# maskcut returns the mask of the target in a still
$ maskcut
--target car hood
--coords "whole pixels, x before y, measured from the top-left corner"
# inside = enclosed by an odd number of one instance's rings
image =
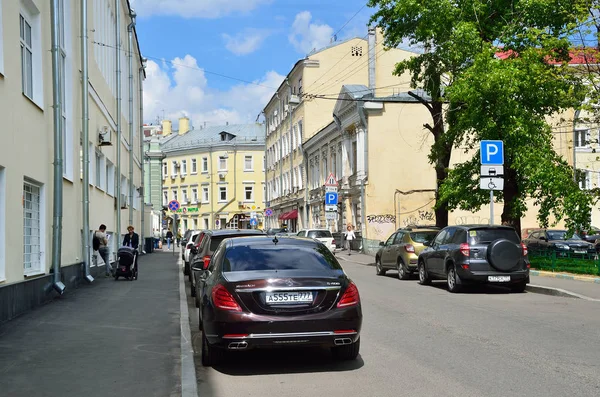
[[[583,240],[550,240],[550,243],[566,245],[573,248],[588,248],[593,247],[593,244]]]

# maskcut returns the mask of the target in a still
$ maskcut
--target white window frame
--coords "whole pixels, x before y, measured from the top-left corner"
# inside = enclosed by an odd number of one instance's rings
[[[69,53],[68,49],[72,47],[71,38],[71,25],[70,12],[71,8],[70,0],[58,0],[59,6],[59,46],[60,68],[60,82],[62,94],[62,101],[61,112],[62,120],[61,129],[63,145],[63,177],[71,181],[73,180],[73,154],[72,150],[73,132],[73,119],[72,115],[73,111],[72,106],[73,97],[72,93],[73,89],[72,68],[72,58]]]
[[[208,173],[209,171],[208,166],[209,162],[208,161],[208,157],[203,157],[202,160],[202,173]]]
[[[220,203],[224,203],[228,201],[227,199],[228,197],[228,190],[226,185],[220,185],[219,187],[219,191],[218,202]],[[224,192],[225,194],[225,199],[222,198],[222,193]]]
[[[182,204],[187,204],[188,202],[187,188],[182,188]]]
[[[181,167],[180,172],[181,170],[181,176],[186,176],[187,174],[187,160],[183,159],[185,160],[181,160]]]
[[[163,206],[166,206],[168,203],[169,202],[168,197],[168,190],[164,189],[166,190],[163,190]]]
[[[105,156],[101,154],[100,161],[101,174],[100,177],[100,189],[105,192],[107,191],[107,178],[106,165],[106,161],[107,161]]]
[[[31,82],[32,86],[31,97],[25,95],[40,108],[44,109],[43,64],[43,60],[41,30],[41,18],[40,11],[32,0],[20,0],[20,16],[24,17],[31,27],[31,47],[32,55]]]
[[[178,198],[178,192],[175,188],[173,191],[172,189],[172,194],[173,200],[178,201],[179,201]]]
[[[254,165],[253,156],[251,155],[245,155],[244,158],[244,171],[247,172],[253,172],[254,170]],[[247,161],[250,160],[250,167],[247,166]]]
[[[590,142],[590,138],[591,138],[589,129],[576,129],[575,132],[576,137],[575,140],[574,145],[577,150],[585,150],[590,148],[591,147]],[[582,142],[582,138],[586,139],[584,140],[586,141]]]
[[[40,274],[44,274],[45,260],[45,208],[44,185],[25,177],[23,184],[23,246],[23,270],[25,276]],[[31,267],[27,268],[28,261],[26,259],[26,246],[25,242],[27,234],[26,231],[27,225],[25,221],[27,210],[27,195],[25,190],[28,185],[31,188],[36,189],[39,193],[39,197],[37,205],[37,220],[32,217],[35,215],[36,210],[33,205],[30,212],[32,220],[30,234],[36,244],[31,244],[32,240],[30,238],[30,255],[38,255],[37,262],[30,261]],[[37,221],[37,237],[33,227],[34,221]]]
[[[208,218],[203,218],[204,224],[204,229],[209,229],[209,227],[210,223]]]
[[[94,172],[94,185],[99,188],[101,188],[102,184],[102,175],[104,170],[102,167],[102,153],[97,150],[94,150],[95,174]]]
[[[244,202],[249,203],[251,203],[255,202],[255,197],[254,186],[252,185],[245,185],[244,188]],[[250,192],[250,198],[248,198],[248,192]]]
[[[6,213],[6,186],[5,169],[0,165],[0,282],[7,280],[6,279],[6,222],[7,218]],[[1,19],[1,13],[0,16]]]
[[[191,158],[191,174],[197,174],[197,159],[193,158],[192,160]]]
[[[267,189],[267,185],[263,180],[262,184],[263,192],[263,198],[262,202],[265,203],[266,203]]]
[[[96,174],[95,171],[96,167],[96,163],[95,159],[96,153],[95,147],[93,143],[89,142],[88,145],[88,155],[89,161],[88,165],[89,179],[89,185],[91,186],[95,186],[95,178]]]
[[[174,178],[176,177],[177,173],[177,165],[176,167],[177,162],[176,160],[172,160],[171,163],[171,177]]]
[[[166,179],[168,176],[168,165],[165,161],[163,164],[162,162],[163,175],[163,179]]]
[[[198,202],[198,189],[199,188],[195,187],[191,189],[192,193],[192,204],[197,204]]]
[[[107,177],[107,187],[106,191],[110,196],[115,197],[115,177],[116,173],[115,172],[115,168],[114,164],[110,161],[107,161],[106,169]]]
[[[578,185],[581,190],[587,190],[591,189],[591,173],[589,170],[585,169],[577,169],[578,174],[577,181]],[[580,178],[579,175],[583,175],[582,174],[586,177],[584,178]]]
[[[219,156],[219,166],[218,170],[221,171],[227,171],[228,162],[228,158],[223,156]],[[224,167],[222,166],[223,164],[224,161]]]
[[[202,203],[205,204],[206,204],[210,202],[210,190],[209,186],[203,186],[202,189]]]

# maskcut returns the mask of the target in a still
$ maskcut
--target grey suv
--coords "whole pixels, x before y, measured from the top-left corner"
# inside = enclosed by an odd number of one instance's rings
[[[515,292],[523,292],[529,282],[529,271],[530,265],[527,255],[527,248],[520,240],[514,229],[506,226],[474,225],[462,225],[443,228],[428,246],[418,257],[419,283],[424,285],[430,283],[432,279],[446,279],[449,292],[459,292],[461,287],[468,284],[483,283],[507,285]]]

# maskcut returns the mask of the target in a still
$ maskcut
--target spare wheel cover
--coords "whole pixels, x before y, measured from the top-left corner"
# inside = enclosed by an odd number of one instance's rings
[[[518,245],[506,239],[499,239],[491,243],[488,247],[488,259],[491,266],[498,270],[506,272],[511,270],[517,266],[522,256],[522,248]]]

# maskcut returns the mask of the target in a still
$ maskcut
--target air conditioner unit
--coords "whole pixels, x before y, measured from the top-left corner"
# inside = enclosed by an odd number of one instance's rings
[[[238,206],[241,206],[239,207],[243,206],[243,202],[242,201],[238,201]]]
[[[105,126],[100,129],[100,130],[98,134],[98,146],[112,146],[112,131],[109,127]]]
[[[221,171],[218,175],[220,179],[225,179],[226,175],[226,173],[222,172]]]

